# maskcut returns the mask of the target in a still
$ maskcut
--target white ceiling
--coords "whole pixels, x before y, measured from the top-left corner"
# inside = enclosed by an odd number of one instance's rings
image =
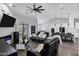
[[[17,13],[22,15],[27,15],[31,16],[31,14],[36,15],[37,19],[38,19],[38,23],[42,23],[50,20],[54,18],[55,17],[61,17],[61,13],[64,18],[65,17],[68,17],[68,13],[72,14],[73,13],[78,13],[79,15],[79,4],[75,3],[61,3],[63,4],[57,3],[39,3],[35,5],[39,6],[42,5],[43,7],[42,8],[46,10],[44,11],[40,14],[40,13],[35,14],[33,13],[26,13],[28,14],[24,13],[26,12],[26,6],[33,7],[33,3],[13,3],[13,5],[12,3],[13,7],[9,6],[9,4],[5,4],[9,7],[10,10],[11,8],[13,13]],[[61,9],[62,6],[63,9]],[[64,14],[62,14],[62,13],[63,13]]]

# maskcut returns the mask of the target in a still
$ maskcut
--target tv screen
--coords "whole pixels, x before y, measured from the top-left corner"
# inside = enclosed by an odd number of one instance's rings
[[[6,14],[3,14],[3,15],[2,19],[0,23],[0,27],[14,27],[14,26],[16,19]]]

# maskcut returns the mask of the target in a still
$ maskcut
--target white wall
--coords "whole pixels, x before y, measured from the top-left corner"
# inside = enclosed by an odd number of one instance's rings
[[[17,14],[12,17],[16,18],[16,22],[14,26],[15,27],[0,27],[0,37],[5,36],[10,34],[14,31],[19,31],[19,25],[23,23],[24,24],[28,24],[29,25],[29,29],[27,30],[29,30],[28,34],[30,37],[31,33],[31,29],[30,26],[32,25],[36,25],[36,29],[37,29],[38,21],[37,23],[37,19],[34,15],[34,18],[32,17],[22,15],[18,14]],[[2,15],[0,18],[1,21],[2,17]]]
[[[36,30],[37,32],[38,22],[37,18],[33,15],[31,16],[33,17],[26,15],[27,16],[23,15],[17,14],[13,16],[18,20],[19,23],[18,22],[16,28],[17,26],[17,31],[19,31],[19,24],[27,24],[29,25],[28,31],[29,29],[28,36],[29,38],[31,35],[31,25],[35,25],[36,26]]]
[[[62,19],[62,26],[61,24],[61,20],[59,19],[53,18],[50,20],[44,23],[40,24],[39,25],[38,31],[39,30],[45,30],[50,32],[51,30],[51,28],[55,28],[55,32],[59,32],[59,27],[63,26],[64,27],[66,28],[66,33],[69,32],[73,33],[74,35],[75,33],[75,37],[78,36],[79,36],[79,35],[75,27],[74,26],[74,18],[79,18],[79,12],[77,11],[73,12],[71,12],[71,13],[69,17],[70,18],[64,19]],[[69,26],[68,24],[69,21]],[[77,26],[78,26],[78,25],[77,24]],[[79,30],[79,29],[78,28],[78,30]]]
[[[15,31],[15,28],[13,27],[0,27],[0,37],[4,36],[9,35],[14,31]],[[1,16],[0,14],[0,22],[2,18],[3,13]]]

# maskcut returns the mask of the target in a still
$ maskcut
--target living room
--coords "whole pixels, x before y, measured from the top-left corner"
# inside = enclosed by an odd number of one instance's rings
[[[78,52],[78,47],[79,43],[78,45],[79,37],[79,26],[78,28],[79,20],[79,3],[0,3],[1,8],[0,9],[1,12],[0,17],[1,22],[0,23],[0,37],[2,44],[1,42],[2,47],[4,42],[5,41],[4,47],[6,48],[5,52],[5,53],[2,52],[3,48],[0,50],[0,55],[5,56],[3,55],[20,56],[77,56],[79,55]],[[6,51],[9,50],[9,49],[5,47],[7,45],[9,48],[9,45],[14,49],[15,53],[12,54],[11,55],[12,51],[8,52],[7,54],[7,52]],[[7,44],[8,42],[8,46]],[[48,47],[47,45],[48,43]],[[9,53],[10,53],[9,55],[8,53]],[[52,40],[54,41],[51,41]],[[47,48],[49,49],[46,49]]]

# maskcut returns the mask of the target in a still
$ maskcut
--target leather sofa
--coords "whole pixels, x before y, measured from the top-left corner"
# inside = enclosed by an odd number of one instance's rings
[[[38,37],[34,36],[33,36],[29,38],[31,39],[31,40],[35,42],[42,43],[44,43],[45,38]]]

